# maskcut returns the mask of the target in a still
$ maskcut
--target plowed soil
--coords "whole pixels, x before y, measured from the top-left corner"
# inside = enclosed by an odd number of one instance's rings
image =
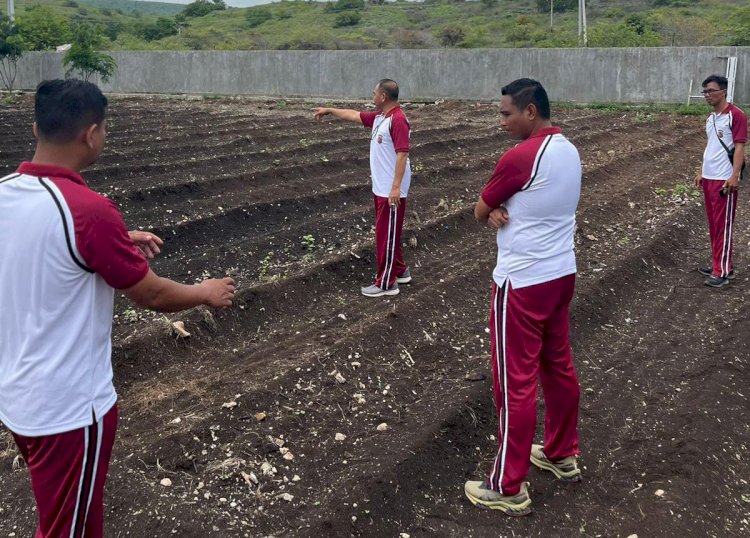
[[[495,234],[475,223],[471,210],[499,155],[514,143],[498,129],[496,106],[470,103],[406,104],[411,123],[413,180],[404,237],[406,258],[415,279],[395,298],[372,300],[359,295],[359,287],[371,283],[375,270],[367,131],[341,122],[312,122],[309,103],[282,101],[127,99],[112,100],[107,153],[85,175],[91,187],[117,201],[130,228],[151,230],[166,240],[162,255],[151,265],[158,274],[186,282],[230,273],[239,282],[238,305],[229,311],[196,310],[167,317],[142,311],[118,297],[114,333],[114,361],[121,420],[107,488],[107,535],[144,537],[325,536],[641,536],[750,536],[750,371],[750,285],[744,265],[749,238],[744,191],[740,193],[736,242],[737,278],[725,290],[708,289],[695,269],[708,261],[708,234],[700,196],[690,185],[705,143],[702,117],[594,110],[553,110],[553,119],[582,153],[584,177],[576,237],[579,272],[572,319],[574,353],[582,387],[580,434],[584,483],[564,484],[532,468],[529,476],[534,515],[516,520],[474,507],[463,497],[463,482],[487,474],[496,449],[487,328]],[[32,536],[36,517],[28,475],[8,432],[0,429],[0,536]],[[8,173],[33,154],[30,101],[0,109],[0,174]],[[192,336],[180,339],[170,326],[181,319]]]

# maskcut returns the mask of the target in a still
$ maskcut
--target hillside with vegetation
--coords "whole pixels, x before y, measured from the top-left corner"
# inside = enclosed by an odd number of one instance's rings
[[[222,0],[198,0],[188,5],[117,0],[35,0],[17,3],[18,32],[28,50],[47,50],[70,40],[77,24],[95,25],[102,37],[100,47],[112,50],[182,50],[325,49],[477,47],[578,47],[577,0],[554,0],[555,11],[550,21],[549,0],[485,0],[475,1],[429,0],[422,2],[371,0],[338,0],[334,2],[285,1],[249,8],[228,8]],[[716,0],[626,0],[617,2],[588,0],[589,47],[724,45],[750,45],[750,6],[746,1]]]

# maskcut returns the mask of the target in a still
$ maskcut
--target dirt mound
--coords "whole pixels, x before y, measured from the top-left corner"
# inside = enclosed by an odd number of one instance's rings
[[[184,281],[232,273],[240,285],[238,308],[220,314],[201,309],[167,318],[137,310],[123,300],[117,301],[114,356],[121,422],[107,489],[107,527],[109,536],[399,536],[629,536],[738,536],[750,533],[747,447],[750,440],[748,409],[748,282],[742,270],[743,251],[737,250],[739,276],[727,290],[709,290],[694,269],[707,259],[707,233],[698,196],[689,185],[704,145],[701,118],[585,110],[553,112],[555,120],[579,149],[584,163],[584,183],[578,218],[578,292],[572,315],[574,353],[582,385],[581,434],[585,482],[566,486],[532,469],[530,477],[535,516],[516,521],[472,507],[463,497],[463,481],[487,473],[496,448],[486,327],[495,237],[474,222],[470,211],[499,154],[514,143],[498,131],[496,107],[487,104],[445,103],[407,108],[412,125],[414,179],[403,240],[414,280],[393,300],[368,300],[357,293],[375,274],[366,131],[346,124],[312,122],[308,104],[288,102],[282,110],[256,102],[114,99],[107,154],[86,176],[91,186],[116,200],[132,228],[152,229],[165,239],[164,255],[153,264],[158,273]],[[0,432],[0,533],[25,537],[33,532],[35,517],[28,478],[7,432]],[[30,133],[30,102],[0,112],[0,166],[9,173],[34,148]],[[173,320],[183,320],[191,338],[177,338],[170,327]],[[736,245],[749,243],[741,207]]]

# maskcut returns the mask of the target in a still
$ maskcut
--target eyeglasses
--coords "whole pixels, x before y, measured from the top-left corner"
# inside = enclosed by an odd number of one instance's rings
[[[703,95],[710,95],[716,92],[723,91],[725,90],[717,89],[705,89],[701,91]]]

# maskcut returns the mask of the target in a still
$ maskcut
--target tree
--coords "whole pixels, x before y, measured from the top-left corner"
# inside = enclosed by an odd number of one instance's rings
[[[164,17],[160,17],[155,21],[146,25],[140,30],[140,35],[147,41],[155,41],[169,36],[178,34],[178,27],[175,19]]]
[[[17,26],[19,35],[29,50],[36,51],[53,49],[60,45],[71,42],[72,34],[71,28],[66,18],[58,15],[48,7],[33,7],[17,18]]]
[[[88,81],[93,74],[99,74],[103,82],[107,82],[116,71],[116,63],[112,57],[95,49],[102,45],[103,37],[101,29],[89,24],[83,23],[77,26],[74,31],[74,37],[72,45],[63,58],[66,79],[70,77],[74,71],[79,71],[84,80]]]
[[[0,78],[4,87],[8,92],[12,92],[17,73],[17,63],[23,54],[24,46],[22,39],[19,35],[16,27],[9,17],[3,16],[0,20]]]
[[[462,41],[465,37],[465,31],[460,26],[446,26],[439,30],[439,36],[441,43],[444,47],[454,47]]]
[[[227,8],[226,3],[222,0],[215,0],[211,1],[207,0],[196,0],[189,4],[182,10],[182,14],[186,17],[202,17],[214,11],[224,10]]]
[[[531,16],[521,15],[512,20],[505,21],[503,24],[503,32],[506,42],[513,47],[526,47],[535,46],[537,41],[546,35],[546,32]]]

